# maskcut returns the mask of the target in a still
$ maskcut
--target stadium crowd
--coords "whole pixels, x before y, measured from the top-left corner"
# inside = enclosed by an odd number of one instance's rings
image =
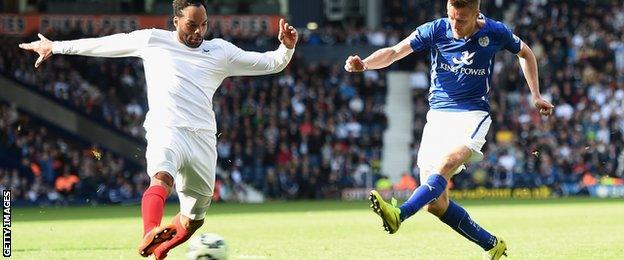
[[[542,94],[556,106],[554,115],[549,118],[541,117],[532,107],[530,95],[516,58],[512,55],[499,55],[494,70],[494,88],[491,93],[491,102],[493,122],[485,149],[486,159],[468,168],[469,173],[456,176],[455,185],[459,188],[473,188],[477,186],[498,187],[530,187],[547,186],[563,195],[576,194],[587,191],[586,187],[594,184],[604,178],[624,176],[624,109],[624,11],[622,3],[608,2],[565,2],[524,1],[501,15],[523,18],[508,20],[515,27],[513,31],[532,47],[538,61]],[[428,85],[426,67],[420,63],[412,77],[416,108],[414,136],[420,138],[426,107],[423,103]],[[419,148],[416,142],[414,150]]]
[[[509,54],[497,55],[491,101],[493,123],[485,149],[486,159],[468,168],[470,174],[459,174],[454,181],[455,188],[492,187],[526,187],[547,186],[564,195],[581,193],[585,185],[603,176],[622,176],[624,171],[624,109],[624,8],[622,3],[584,2],[511,1],[501,0],[483,2],[482,10],[489,17],[504,21],[531,46],[538,60],[542,93],[556,105],[555,116],[543,119],[531,107],[528,91],[515,57]],[[383,132],[385,128],[385,70],[349,75],[342,70],[342,64],[307,64],[298,52],[289,67],[279,75],[249,78],[239,77],[226,79],[213,100],[219,126],[218,148],[220,193],[226,200],[251,185],[270,198],[307,198],[336,197],[344,187],[371,187],[379,177]],[[130,166],[127,160],[104,151],[100,160],[93,156],[95,149],[62,136],[51,136],[45,128],[35,123],[21,134],[16,127],[28,124],[20,121],[14,106],[2,104],[2,152],[13,153],[20,165],[2,165],[0,185],[13,187],[23,198],[40,197],[52,193],[76,195],[80,192],[95,192],[84,196],[102,201],[118,201],[111,193],[136,200],[144,189],[148,179],[139,166]],[[141,126],[147,108],[142,65],[139,59],[99,59],[59,55],[35,72],[32,68],[34,57],[15,50],[15,44],[5,44],[0,47],[0,73],[60,102],[124,134],[143,140],[144,131]],[[301,44],[390,46],[411,33],[418,24],[446,15],[443,2],[408,0],[394,0],[384,5],[383,26],[380,30],[367,30],[356,26],[328,25],[315,30],[304,30]],[[414,162],[427,109],[426,96],[429,83],[427,53],[410,57],[390,69],[411,69],[415,112],[413,154]],[[251,43],[261,46],[275,46],[275,39],[261,35],[223,35],[217,31],[209,31],[211,37],[223,37],[236,43]],[[69,28],[65,31],[46,34],[55,39],[67,39],[110,34],[114,31],[84,32]],[[76,182],[70,175],[79,179],[69,193],[55,188],[56,180],[65,177],[64,183]],[[3,38],[3,42],[16,43],[22,39]],[[417,179],[419,169],[412,167],[411,176]]]
[[[5,102],[0,102],[0,187],[4,189],[11,188],[13,198],[18,201],[40,204],[90,203],[116,203],[136,199],[140,191],[144,190],[149,181],[147,175],[141,173],[142,168],[110,152],[103,150],[96,145],[90,145],[73,136],[17,110],[16,106]]]

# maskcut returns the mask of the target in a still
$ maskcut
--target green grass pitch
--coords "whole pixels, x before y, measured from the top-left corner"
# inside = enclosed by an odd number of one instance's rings
[[[215,204],[209,209],[205,224],[197,233],[213,232],[222,235],[229,247],[229,259],[480,259],[483,250],[466,240],[428,213],[420,212],[404,223],[397,234],[391,235],[384,233],[380,220],[369,208],[368,202],[311,201],[307,202],[273,202],[255,205],[243,204]],[[550,199],[546,200],[499,200],[459,201],[481,226],[506,239],[509,247],[507,259],[624,259],[624,200],[568,199]],[[12,259],[141,259],[135,250],[141,236],[140,208],[136,206],[101,206],[95,207],[41,208],[14,208],[12,228]],[[185,243],[169,253],[169,259],[182,259],[187,248]],[[168,204],[164,221],[168,221],[177,209],[178,205]]]

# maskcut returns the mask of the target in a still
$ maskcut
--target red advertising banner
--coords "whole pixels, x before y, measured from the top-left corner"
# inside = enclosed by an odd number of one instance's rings
[[[102,30],[118,32],[127,32],[139,29],[148,28],[157,28],[174,30],[171,16],[163,15],[149,16],[151,15],[40,15],[36,14],[32,15],[0,14],[0,34],[21,35],[26,35],[38,32],[60,31],[74,29],[78,28],[85,32],[98,32]],[[278,23],[281,17],[276,15],[211,15],[208,20],[209,24],[209,30],[217,29],[223,33],[228,34],[250,34],[263,33],[276,34],[279,28]]]
[[[6,14],[2,14],[0,17],[0,34],[24,34],[25,31],[27,31],[27,24],[35,22],[32,16],[25,16]]]

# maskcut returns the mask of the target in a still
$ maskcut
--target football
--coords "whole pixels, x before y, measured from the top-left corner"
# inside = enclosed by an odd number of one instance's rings
[[[205,233],[198,236],[194,236],[189,242],[188,252],[186,254],[186,258],[189,260],[220,260],[227,259],[227,247],[224,239],[220,235],[212,233]]]

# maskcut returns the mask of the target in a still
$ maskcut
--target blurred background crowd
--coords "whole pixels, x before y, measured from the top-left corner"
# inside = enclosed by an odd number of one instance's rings
[[[587,193],[589,187],[598,183],[622,184],[624,168],[624,4],[620,1],[497,1],[483,1],[481,10],[488,17],[503,21],[533,49],[538,61],[542,95],[556,106],[553,117],[541,117],[532,107],[529,91],[515,56],[501,53],[497,56],[490,102],[493,122],[484,148],[485,158],[454,178],[453,189],[550,187],[557,195],[573,195]],[[271,199],[338,198],[345,188],[372,188],[387,179],[381,169],[384,130],[387,126],[386,103],[386,75],[389,71],[406,70],[411,72],[410,83],[415,114],[413,123],[412,168],[406,170],[404,179],[409,183],[417,183],[419,174],[415,162],[426,114],[429,73],[428,53],[416,53],[384,70],[349,75],[342,68],[344,63],[328,60],[309,62],[304,56],[324,54],[297,52],[291,63],[281,74],[260,77],[235,77],[226,79],[215,95],[213,102],[219,128],[217,188],[219,199],[234,200],[251,188]],[[13,189],[15,198],[35,203],[105,203],[136,202],[150,181],[144,171],[144,151],[137,150],[138,162],[113,153],[19,109],[13,103],[4,101],[0,105],[0,186]],[[142,62],[138,59],[106,59],[69,56],[56,56],[37,70],[33,69],[35,57],[17,49],[17,43],[35,38],[0,35],[0,73],[23,86],[90,118],[110,130],[144,143],[142,124],[147,108]],[[298,46],[366,46],[381,47],[396,44],[424,22],[447,15],[444,1],[393,0],[384,2],[379,29],[369,29],[360,22],[327,22],[317,27],[300,27],[301,41]],[[211,28],[207,38],[221,37],[247,48],[273,48],[278,44],[274,36],[261,33],[247,34],[230,34]],[[115,30],[88,31],[68,28],[64,31],[46,32],[51,39],[60,40],[112,34]]]

